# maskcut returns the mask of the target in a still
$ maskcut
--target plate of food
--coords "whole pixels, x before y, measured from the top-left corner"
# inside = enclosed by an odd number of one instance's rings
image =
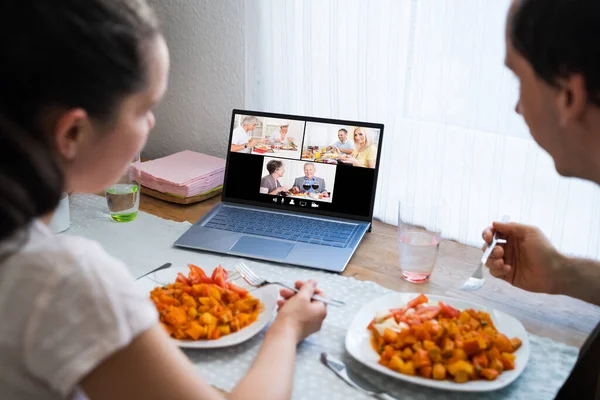
[[[333,159],[326,158],[323,158],[315,160],[315,162],[323,163],[327,164],[331,164],[333,165],[337,164],[337,160]]]
[[[271,146],[266,145],[262,144],[259,144],[255,146],[254,149],[266,151],[272,151],[272,150]]]
[[[332,159],[336,159],[340,158],[340,154],[336,153],[326,153],[321,156],[324,158]]]
[[[275,313],[279,292],[273,284],[251,292],[228,281],[228,272],[220,266],[206,272],[199,267],[189,264],[187,268],[172,267],[149,275],[136,282],[136,288],[149,297],[156,307],[162,325],[179,347],[188,348],[217,348],[237,345],[255,336],[269,323]]]
[[[485,306],[446,297],[413,293],[392,293],[378,298],[363,307],[355,317],[346,335],[346,349],[358,361],[375,370],[394,378],[439,389],[469,392],[481,392],[497,390],[510,384],[522,373],[528,362],[530,351],[527,333],[522,324],[512,316]]]
[[[296,150],[296,147],[292,145],[283,145],[279,148],[282,150]]]

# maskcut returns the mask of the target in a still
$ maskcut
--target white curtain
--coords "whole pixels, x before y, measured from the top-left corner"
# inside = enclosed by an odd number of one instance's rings
[[[510,0],[250,0],[246,4],[246,106],[250,109],[384,123],[385,127],[374,218],[396,225],[398,201],[427,205],[444,198],[449,220],[442,236],[472,245],[482,245],[481,232],[493,220],[507,213],[512,220],[539,226],[557,247],[568,253],[598,258],[600,254],[600,193],[595,185],[579,180],[561,178],[555,171],[552,160],[532,140],[522,119],[514,111],[519,83],[504,66],[504,25]],[[413,222],[427,226],[428,220],[415,215]]]

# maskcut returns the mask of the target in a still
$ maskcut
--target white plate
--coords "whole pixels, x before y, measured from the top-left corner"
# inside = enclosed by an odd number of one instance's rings
[[[200,340],[196,341],[186,340],[179,340],[173,339],[179,347],[186,348],[219,348],[231,346],[239,344],[251,338],[260,332],[269,322],[275,313],[279,292],[278,288],[274,285],[269,285],[251,292],[252,296],[259,299],[264,305],[264,310],[260,313],[257,321],[237,332],[222,337],[216,340]],[[147,276],[136,282],[136,289],[145,295],[149,296],[149,293],[157,286],[175,282],[178,271],[187,276],[190,269],[178,267],[172,267]],[[204,270],[210,277],[212,270]]]
[[[435,295],[426,295],[431,303],[441,301],[461,310],[471,308],[484,311],[489,313],[498,331],[504,334],[510,338],[517,337],[522,340],[522,344],[516,352],[515,369],[501,373],[494,381],[477,380],[460,384],[450,380],[440,381],[401,374],[379,364],[378,361],[380,357],[370,344],[371,333],[367,328],[377,311],[399,307],[418,296],[420,293],[392,293],[378,298],[363,307],[355,317],[346,335],[346,349],[356,360],[373,369],[394,378],[433,388],[457,391],[472,392],[480,392],[497,390],[506,386],[512,382],[523,372],[529,359],[530,349],[527,333],[522,324],[515,318],[502,312],[484,306],[469,302]]]

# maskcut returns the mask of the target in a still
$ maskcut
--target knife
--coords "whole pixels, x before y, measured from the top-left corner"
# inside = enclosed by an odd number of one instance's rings
[[[374,385],[350,370],[343,362],[324,352],[321,355],[321,362],[334,372],[347,383],[347,384],[365,394],[374,398],[382,400],[397,400],[397,399],[389,395]]]

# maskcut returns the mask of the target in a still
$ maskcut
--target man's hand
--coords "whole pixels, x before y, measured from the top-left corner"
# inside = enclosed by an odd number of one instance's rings
[[[558,269],[565,263],[564,258],[552,245],[539,228],[515,223],[502,223],[494,222],[493,226],[483,231],[483,239],[485,240],[484,251],[491,242],[494,230],[499,232],[498,236],[507,240],[505,245],[497,245],[493,250],[486,264],[493,276],[504,280],[515,286],[532,292],[555,293],[559,291],[557,285]]]
[[[251,149],[252,150],[257,144],[257,143],[254,139],[250,139],[247,143],[247,148]]]

